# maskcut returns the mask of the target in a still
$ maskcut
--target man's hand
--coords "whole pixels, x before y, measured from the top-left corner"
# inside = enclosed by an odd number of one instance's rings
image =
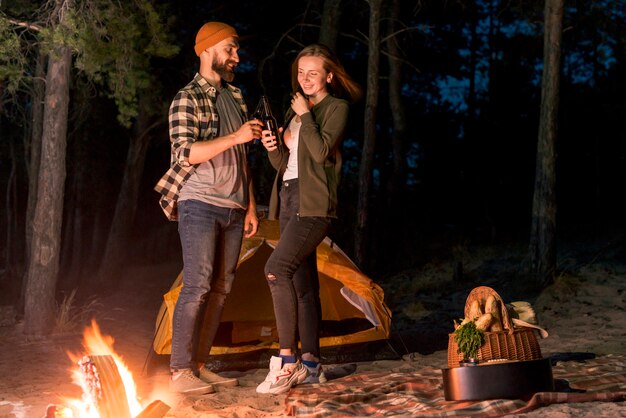
[[[235,140],[236,144],[243,144],[248,142],[252,140],[261,138],[263,125],[261,121],[255,119],[246,122],[236,131],[233,133]]]
[[[258,229],[259,221],[257,216],[256,211],[248,210],[246,213],[244,221],[244,237],[249,238],[253,236],[257,233]]]

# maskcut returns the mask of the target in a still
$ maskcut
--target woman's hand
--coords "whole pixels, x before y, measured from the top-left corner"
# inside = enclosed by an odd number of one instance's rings
[[[291,101],[291,107],[294,112],[299,116],[310,111],[308,104],[308,100],[302,94],[298,92],[293,97]]]
[[[272,131],[270,130],[263,130],[262,133],[261,142],[268,152],[269,152],[273,151],[277,149],[277,139],[275,135],[272,135]],[[279,133],[283,132],[283,127],[279,128]]]

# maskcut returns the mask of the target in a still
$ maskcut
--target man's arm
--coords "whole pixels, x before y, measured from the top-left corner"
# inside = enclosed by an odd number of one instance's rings
[[[249,238],[253,236],[257,233],[259,221],[257,215],[256,203],[254,193],[253,186],[253,182],[250,176],[248,187],[249,187],[249,199],[247,211],[245,216],[244,225],[244,237]]]
[[[215,138],[209,141],[197,141],[192,144],[190,148],[190,152],[188,160],[190,164],[196,164],[208,161],[217,155],[238,144],[243,144],[260,137],[263,125],[259,120],[251,120],[246,122],[236,131],[230,134],[220,137]]]

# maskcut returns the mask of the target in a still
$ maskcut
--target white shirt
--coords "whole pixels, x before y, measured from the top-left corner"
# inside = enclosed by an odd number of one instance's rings
[[[285,144],[289,150],[289,157],[287,167],[283,176],[283,181],[298,178],[298,160],[297,156],[298,152],[299,133],[302,123],[299,117],[296,116],[291,119],[287,129],[290,133],[285,135],[284,134]]]

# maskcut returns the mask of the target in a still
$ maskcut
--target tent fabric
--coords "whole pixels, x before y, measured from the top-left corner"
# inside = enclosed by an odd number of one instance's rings
[[[327,347],[389,339],[392,313],[384,302],[383,289],[361,272],[345,253],[327,237],[317,248],[317,262],[320,281],[320,297],[322,305],[322,336],[319,342],[322,348]],[[279,349],[271,295],[263,271],[265,263],[279,239],[279,222],[262,219],[255,237],[244,238],[232,291],[227,299],[221,321],[220,330],[211,351],[211,355],[242,353],[254,350],[273,348]],[[165,295],[157,317],[153,349],[158,354],[171,354],[171,328],[173,312],[181,287],[182,271]],[[332,332],[324,333],[324,323],[335,324]],[[225,332],[231,334],[226,338],[219,335]]]

